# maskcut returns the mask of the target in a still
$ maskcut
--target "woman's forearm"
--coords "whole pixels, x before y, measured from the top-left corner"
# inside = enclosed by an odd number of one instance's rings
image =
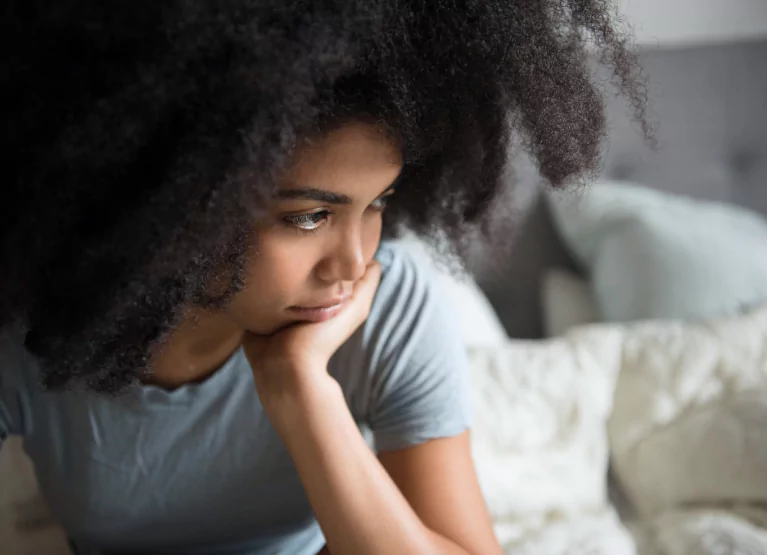
[[[290,453],[331,552],[335,555],[445,554],[467,555],[466,551],[455,544],[431,531],[423,524],[363,439],[346,404],[340,387],[329,375],[307,387],[297,388],[297,392],[284,394],[270,406],[267,413]]]

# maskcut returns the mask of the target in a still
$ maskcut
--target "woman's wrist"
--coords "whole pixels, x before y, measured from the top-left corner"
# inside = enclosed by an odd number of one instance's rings
[[[288,432],[294,425],[302,425],[306,418],[316,411],[323,410],[331,404],[345,404],[341,388],[337,381],[327,373],[326,368],[281,368],[278,375],[270,375],[259,387],[259,394],[266,414],[279,433]]]

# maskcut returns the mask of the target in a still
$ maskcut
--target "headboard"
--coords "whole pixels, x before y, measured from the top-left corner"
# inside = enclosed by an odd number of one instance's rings
[[[653,152],[643,140],[636,123],[632,123],[627,102],[608,93],[607,114],[610,132],[605,148],[603,176],[610,178],[629,180],[660,189],[747,206],[767,215],[767,40],[753,42],[669,50],[647,49],[641,52],[642,63],[649,78],[650,118],[657,123],[658,150]],[[498,230],[500,241],[490,247],[479,245],[469,253],[467,264],[488,296],[512,337],[535,338],[542,336],[541,279],[547,269],[557,266],[576,268],[555,233],[537,184],[539,180],[527,161],[521,159],[515,166],[513,215],[502,214],[512,225],[502,224]]]

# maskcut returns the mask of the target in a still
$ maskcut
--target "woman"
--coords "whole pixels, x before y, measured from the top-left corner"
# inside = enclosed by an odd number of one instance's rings
[[[12,166],[0,210],[0,326],[0,437],[21,433],[51,510],[79,553],[285,554],[500,553],[476,479],[469,452],[466,364],[448,302],[435,288],[429,272],[394,245],[380,240],[404,227],[459,244],[467,229],[480,223],[498,192],[510,138],[521,138],[550,182],[556,186],[596,167],[604,125],[600,101],[583,62],[584,36],[589,35],[612,63],[619,82],[641,110],[637,68],[610,20],[608,6],[599,0],[478,2],[395,1],[339,2],[132,2],[13,3],[6,11],[8,101],[3,106],[3,149]]]

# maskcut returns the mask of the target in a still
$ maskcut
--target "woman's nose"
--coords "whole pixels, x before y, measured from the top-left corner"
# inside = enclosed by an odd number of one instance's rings
[[[317,267],[317,274],[320,279],[326,282],[331,283],[342,281],[356,281],[362,278],[366,269],[366,262],[361,234],[358,229],[355,233],[346,232],[342,239],[338,241]]]

